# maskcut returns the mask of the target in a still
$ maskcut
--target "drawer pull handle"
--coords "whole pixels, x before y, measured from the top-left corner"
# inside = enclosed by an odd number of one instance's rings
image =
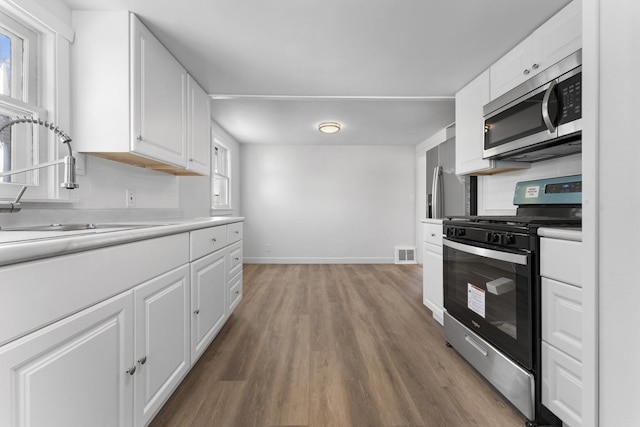
[[[199,314],[200,310],[198,309],[196,309],[193,313],[197,315]]]
[[[465,334],[465,340],[473,347],[484,356],[486,357],[488,355],[488,351],[479,344],[469,336]]]
[[[216,238],[212,238],[211,241],[214,243],[216,243],[217,239],[216,241]]]
[[[147,356],[146,355],[144,356],[140,359],[139,358],[138,362],[140,365],[144,365],[145,364],[147,360]]]
[[[128,373],[130,375],[134,375],[134,374],[136,371],[136,366],[134,366],[130,368],[125,372]]]

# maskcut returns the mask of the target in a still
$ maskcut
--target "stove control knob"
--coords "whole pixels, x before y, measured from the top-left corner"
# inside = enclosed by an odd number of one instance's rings
[[[456,228],[454,234],[455,236],[460,237],[465,236],[466,232],[465,233],[465,229],[461,228]]]
[[[505,234],[501,236],[501,243],[504,245],[514,244],[515,242],[515,236],[511,234]]]
[[[455,230],[451,227],[447,227],[446,230],[446,236],[449,237],[453,236],[453,230]]]
[[[497,233],[493,233],[492,236],[492,241],[493,243],[497,243],[500,242],[501,236],[501,234]]]
[[[487,232],[485,235],[485,240],[486,242],[491,243],[492,241],[492,234],[491,232]]]

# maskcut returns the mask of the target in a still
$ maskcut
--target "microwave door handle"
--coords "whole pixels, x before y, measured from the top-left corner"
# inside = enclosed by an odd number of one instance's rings
[[[550,133],[554,133],[556,131],[556,127],[551,118],[549,114],[549,100],[554,91],[557,84],[555,80],[551,81],[544,95],[542,105],[542,114],[543,120],[546,126]]]

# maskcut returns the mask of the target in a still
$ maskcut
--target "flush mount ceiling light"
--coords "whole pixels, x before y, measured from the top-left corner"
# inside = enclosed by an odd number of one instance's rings
[[[323,122],[318,125],[318,127],[319,131],[323,133],[332,134],[338,132],[341,128],[341,127],[340,123],[334,122]]]

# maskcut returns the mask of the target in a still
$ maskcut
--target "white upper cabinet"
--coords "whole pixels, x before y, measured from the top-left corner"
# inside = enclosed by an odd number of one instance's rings
[[[484,133],[484,125],[483,106],[489,102],[490,91],[489,70],[487,70],[456,93],[455,101],[456,133],[455,159],[456,165],[456,175],[480,175],[521,168],[527,168],[528,164],[523,164],[483,159]]]
[[[130,23],[132,42],[132,48],[130,58],[132,69],[132,139],[131,147],[132,151],[150,158],[178,166],[187,167],[187,135],[186,118],[187,72],[141,22],[134,15],[130,13]]]
[[[574,0],[535,31],[526,39],[499,60],[490,68],[491,80],[491,100],[496,98],[581,48],[582,42],[582,7],[581,0]]]
[[[192,104],[198,111],[189,112],[188,75],[185,69],[142,23],[136,16],[126,11],[73,11],[73,21],[76,37],[72,50],[72,76],[75,89],[72,94],[74,147],[79,151],[126,163],[180,175],[209,174],[208,167],[193,166],[190,157],[208,165],[208,136],[205,146],[189,147],[189,129],[198,129],[194,141],[202,141],[204,115],[207,119],[206,130],[208,135],[208,102],[203,103],[203,92]],[[198,122],[192,126],[189,119],[193,119]]]
[[[187,168],[196,174],[205,175],[210,175],[211,144],[210,137],[210,110],[209,97],[205,91],[189,75],[188,82],[188,159]]]

